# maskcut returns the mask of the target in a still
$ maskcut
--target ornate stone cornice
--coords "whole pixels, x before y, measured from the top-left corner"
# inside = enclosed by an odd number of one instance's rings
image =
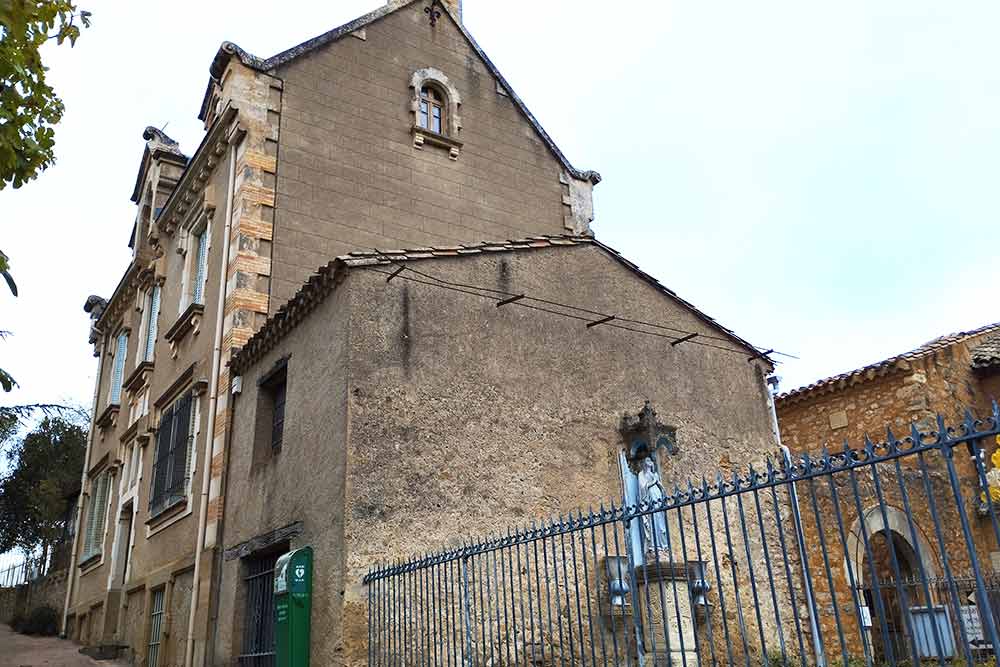
[[[230,138],[230,129],[237,117],[237,109],[231,106],[227,106],[213,124],[195,153],[156,220],[156,229],[170,236],[183,221],[192,208],[198,205],[203,197],[203,192],[221,158],[226,152]]]

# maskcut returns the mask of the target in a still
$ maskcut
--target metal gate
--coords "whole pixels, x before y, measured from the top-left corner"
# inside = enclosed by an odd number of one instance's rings
[[[991,564],[1000,558],[1000,522],[986,480],[999,429],[1000,412],[994,403],[991,417],[977,421],[970,415],[952,429],[939,418],[933,428],[899,438],[888,432],[886,440],[790,460],[767,461],[758,467],[675,485],[660,501],[623,507],[615,504],[571,514],[413,560],[375,567],[367,576],[369,665],[668,665],[688,667],[707,665],[828,665],[975,664],[996,658],[998,642],[996,575]]]

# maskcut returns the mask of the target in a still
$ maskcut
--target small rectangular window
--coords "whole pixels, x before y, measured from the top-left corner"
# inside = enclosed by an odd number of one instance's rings
[[[287,371],[288,357],[280,360],[257,381],[258,389],[254,452],[254,461],[265,461],[282,448],[284,443],[284,428],[286,420],[287,392]]]
[[[441,108],[435,105],[432,110],[432,124],[430,129],[436,132],[441,133]]]
[[[123,377],[127,351],[128,339],[128,333],[123,331],[117,337],[112,369],[109,402],[110,404],[119,405],[121,401],[121,396]]]
[[[158,667],[158,660],[163,632],[163,622],[165,614],[165,589],[161,588],[152,592],[150,618],[150,628],[149,641],[147,653],[147,663],[148,667]]]
[[[152,472],[152,485],[150,495],[150,514],[154,516],[165,510],[182,500],[186,499],[190,480],[190,465],[193,449],[195,418],[194,399],[190,390],[171,405],[161,416],[156,438],[155,457]]]

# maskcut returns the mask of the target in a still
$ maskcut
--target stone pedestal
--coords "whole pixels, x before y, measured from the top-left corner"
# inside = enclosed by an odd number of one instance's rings
[[[691,602],[688,572],[686,563],[657,562],[651,553],[647,565],[637,568],[636,579],[638,586],[640,613],[644,630],[644,663],[650,666],[669,665],[673,667],[699,667],[696,647],[696,621]]]

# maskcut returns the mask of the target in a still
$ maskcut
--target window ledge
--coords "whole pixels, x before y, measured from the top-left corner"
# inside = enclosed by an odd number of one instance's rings
[[[131,394],[137,392],[144,386],[146,378],[150,375],[154,367],[153,362],[148,361],[144,361],[139,364],[122,385],[124,390]]]
[[[151,515],[145,522],[150,528],[154,528],[172,518],[183,512],[187,507],[188,502],[186,497],[182,497],[175,499],[161,508],[157,509],[156,513]]]
[[[85,574],[92,569],[96,569],[96,566],[101,563],[102,555],[102,551],[89,556],[78,564],[78,568],[81,570],[81,574]]]
[[[197,334],[200,329],[200,325],[204,312],[204,304],[192,303],[185,310],[165,334],[164,337],[170,344],[176,358],[176,345],[192,330]]]
[[[120,404],[116,403],[113,403],[108,405],[95,421],[95,425],[100,428],[104,429],[115,424],[116,418],[120,410]]]
[[[449,149],[449,157],[453,160],[457,160],[464,143],[450,137],[416,125],[414,125],[411,130],[413,137],[415,148],[422,149],[425,144],[427,144]]]

